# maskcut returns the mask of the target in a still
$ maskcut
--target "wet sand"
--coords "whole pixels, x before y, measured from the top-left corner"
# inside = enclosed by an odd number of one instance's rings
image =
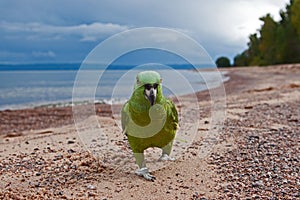
[[[107,154],[101,155],[104,151],[95,152],[101,140],[93,139],[88,149],[84,145],[85,140],[78,133],[73,121],[72,107],[54,108],[43,107],[32,109],[0,111],[0,199],[7,199],[163,199],[269,199],[295,199],[300,198],[300,184],[299,180],[300,160],[300,65],[282,65],[280,66],[241,68],[226,69],[231,80],[225,83],[226,97],[226,116],[224,125],[209,154],[205,157],[200,157],[199,153],[206,143],[205,138],[212,128],[211,123],[211,100],[208,91],[197,93],[200,119],[196,122],[198,126],[191,144],[186,146],[184,150],[179,152],[176,160],[156,169],[159,163],[150,162],[150,169],[157,178],[155,182],[149,182],[133,174],[136,168],[125,136],[122,135],[118,125],[119,119],[111,113],[110,105],[95,105],[96,115],[82,115],[82,123],[75,125],[81,130],[85,130],[88,135],[98,129],[91,127],[95,121],[99,121],[103,132],[109,134],[111,149],[107,149]],[[191,96],[186,96],[184,101],[177,105],[179,110],[185,108],[192,108],[196,106],[188,100]],[[192,125],[187,131],[187,135],[194,130]],[[195,118],[195,112],[186,118]],[[150,156],[155,154],[150,151]],[[117,105],[116,110],[121,108]]]

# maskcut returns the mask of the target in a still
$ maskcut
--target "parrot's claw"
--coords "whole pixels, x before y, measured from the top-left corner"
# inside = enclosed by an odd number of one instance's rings
[[[145,179],[150,181],[154,181],[156,178],[150,174],[148,168],[144,167],[139,169],[136,171],[136,173],[139,177],[140,176],[144,177]]]
[[[175,158],[171,157],[167,154],[162,154],[162,155],[159,159],[159,161],[175,161]]]

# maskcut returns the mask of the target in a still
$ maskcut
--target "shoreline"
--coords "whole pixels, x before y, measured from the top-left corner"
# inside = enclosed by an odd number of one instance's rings
[[[52,93],[46,94],[49,96],[58,95],[57,98],[61,100],[51,100],[45,101],[44,98],[47,99],[47,97],[42,98],[42,96],[37,96],[34,101],[28,99],[21,93],[20,98],[15,98],[19,101],[14,104],[15,100],[8,97],[2,95],[3,101],[0,106],[0,111],[11,110],[33,109],[37,107],[42,107],[46,106],[51,107],[63,107],[72,106],[73,104],[78,105],[89,103],[92,101],[85,99],[79,99],[75,103],[73,100],[72,91],[75,89],[69,86],[62,85],[63,90],[58,89],[57,91],[60,91],[66,95],[62,96],[58,93]],[[123,93],[116,97],[112,94],[108,94],[106,91],[104,94],[94,100],[94,103],[98,103],[109,104],[112,102],[117,103],[124,103],[128,97]],[[195,91],[202,91],[206,89],[204,86],[203,82],[194,82],[197,81],[194,77],[190,83]],[[186,79],[190,75],[186,72],[190,73],[194,71],[192,70],[181,69],[177,72],[183,73]],[[182,92],[177,89],[177,93],[179,96],[186,95],[194,91],[188,91]],[[131,90],[132,86],[131,84],[127,86],[128,90],[126,90],[128,94],[132,92]],[[52,85],[53,85],[52,81],[55,81],[50,78],[49,83],[49,88],[53,90]],[[121,70],[111,70],[111,73],[117,73],[112,75],[120,75],[117,72]],[[39,83],[33,87],[33,90],[40,89]],[[224,71],[222,77],[224,78],[223,82],[227,81],[226,75]],[[36,93],[32,94],[27,91],[28,95],[40,95]],[[201,72],[205,73],[208,71],[201,68]],[[74,83],[71,84],[71,80],[68,79],[67,83],[68,81],[74,88]],[[107,89],[113,86],[105,86],[102,88]],[[6,88],[2,93],[6,93],[9,88]],[[53,71],[53,73],[63,72],[65,71]],[[177,83],[169,83],[171,86]],[[166,91],[167,95],[170,95],[167,90]],[[73,76],[75,76],[76,72],[75,70]],[[211,75],[207,75],[209,79]],[[162,68],[161,71],[165,71]],[[126,71],[125,69],[120,71]],[[26,71],[29,73],[32,71]],[[69,73],[65,76],[70,75]],[[47,72],[46,70],[42,72]],[[69,93],[67,95],[64,93]],[[43,73],[43,77],[45,76]],[[196,77],[197,79],[200,77]],[[31,87],[30,86],[25,87]],[[173,88],[176,89],[176,87]]]
[[[35,106],[24,107],[0,110],[0,117],[1,121],[0,126],[0,136],[5,134],[12,135],[22,135],[23,130],[24,132],[34,130],[44,129],[66,125],[73,124],[72,101],[65,101],[67,102],[48,103]],[[119,107],[123,104],[121,100],[117,101],[121,103],[113,104],[105,103],[111,100],[98,100],[94,103],[95,109],[95,114],[98,116],[105,116],[112,117],[111,106]],[[230,78],[228,75],[226,70],[220,70],[223,80],[223,84],[227,82]],[[76,106],[84,107],[86,105],[91,105],[92,103],[85,101],[78,102],[74,102]],[[196,96],[203,96],[202,94],[208,95],[209,90],[208,89],[195,92]],[[201,71],[214,71],[217,69],[201,69]],[[176,97],[169,96],[168,98],[176,100]],[[190,94],[182,94],[181,96],[190,96]]]
[[[46,198],[55,199],[59,198],[76,199],[98,198],[115,199],[141,199],[146,196],[155,199],[196,199],[265,198],[270,197],[294,199],[300,197],[298,176],[300,169],[300,120],[299,100],[300,96],[300,64],[264,67],[234,68],[220,69],[227,71],[231,79],[225,84],[227,107],[227,114],[223,129],[210,155],[204,158],[199,158],[198,154],[203,146],[205,136],[210,128],[210,109],[211,105],[209,91],[205,91],[197,93],[200,109],[199,127],[193,142],[177,160],[160,169],[153,172],[158,179],[154,182],[147,182],[137,176],[131,171],[117,170],[101,160],[97,160],[84,149],[74,126],[67,123],[72,113],[71,108],[49,110],[40,108],[35,114],[23,112],[15,113],[8,111],[6,120],[14,120],[9,128],[6,128],[7,134],[0,135],[0,181],[0,198]],[[97,119],[102,120],[101,127],[110,134],[116,134],[120,132],[111,116],[110,107],[103,107],[99,106]],[[32,130],[24,131],[17,131],[18,119],[30,121],[33,114]],[[130,151],[123,137],[113,141],[124,151]],[[40,127],[46,122],[53,125],[49,128],[35,130],[34,126]],[[87,117],[86,124],[82,124],[83,129],[91,122],[92,118]],[[186,95],[186,104],[180,106],[192,106],[188,101],[190,96]],[[6,135],[15,128],[17,134]],[[111,152],[118,158],[118,152]]]

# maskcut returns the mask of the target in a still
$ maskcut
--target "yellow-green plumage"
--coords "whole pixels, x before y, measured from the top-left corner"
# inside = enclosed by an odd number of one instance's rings
[[[135,125],[131,126],[131,122],[139,126],[144,127],[150,123],[149,110],[151,108],[146,107],[145,111],[136,111],[134,106],[130,105],[130,102],[127,102],[124,106],[122,111],[123,115],[128,115],[127,123],[124,127],[125,132],[128,138],[129,143],[134,153],[143,153],[144,150],[150,147],[157,147],[162,148],[169,144],[175,137],[178,124],[178,120],[177,113],[175,107],[171,101],[166,99],[164,99],[155,103],[162,106],[162,107],[166,112],[166,117],[164,125],[159,132],[153,128],[157,133],[150,137],[144,136],[142,132],[140,138],[135,136],[139,134],[134,131],[144,130],[143,129],[135,128]],[[146,132],[150,131],[151,128],[146,128]],[[164,121],[163,119],[158,121]],[[161,127],[159,123],[158,127]],[[155,114],[158,115],[160,114]],[[156,122],[151,122],[154,123]],[[126,128],[127,125],[127,130]]]
[[[122,114],[122,128],[128,138],[129,143],[134,153],[143,153],[146,148],[153,147],[165,148],[170,152],[165,152],[169,155],[172,147],[172,143],[175,137],[178,124],[178,114],[176,108],[172,102],[164,97],[162,93],[161,79],[159,73],[152,71],[146,71],[138,74],[133,93],[128,102],[123,106],[121,116]],[[145,96],[145,84],[158,84],[155,104],[151,106],[150,102]]]

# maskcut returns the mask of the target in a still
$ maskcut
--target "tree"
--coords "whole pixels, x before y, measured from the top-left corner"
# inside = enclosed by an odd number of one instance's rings
[[[218,67],[230,67],[231,66],[230,61],[227,57],[219,57],[216,61],[217,68]]]
[[[300,38],[300,1],[298,0],[295,0],[291,1],[291,22],[295,28],[297,32],[299,40]]]
[[[243,53],[239,54],[234,57],[234,66],[248,66],[249,64],[248,56],[249,58],[248,54],[247,56],[248,52],[246,49]]]
[[[288,20],[288,26],[287,30],[288,30],[287,34],[286,57],[287,63],[299,63],[300,61],[300,10],[299,12],[300,6],[300,1],[298,0],[291,0],[291,4],[287,6]]]
[[[248,49],[244,50],[243,53],[237,55],[234,59],[234,66],[263,65],[268,65],[288,63],[299,63],[300,61],[300,0],[290,0],[290,3],[286,5],[286,9],[280,11],[281,20],[278,22],[274,21],[270,13],[259,19],[263,22],[263,24],[258,32],[250,35],[248,45]]]
[[[261,40],[262,39],[258,38],[257,33],[253,34],[251,34],[249,38],[250,42],[248,44],[248,50],[246,52],[245,56],[247,56],[247,61],[248,65],[260,65],[258,64],[262,63],[262,59],[260,47]]]
[[[265,17],[261,17],[260,20],[264,22],[262,27],[260,31],[260,37],[261,35],[258,48],[259,46],[259,51],[260,59],[257,60],[258,63],[252,63],[254,64],[263,65],[276,64],[278,63],[276,59],[276,39],[277,33],[276,35],[277,29],[277,24],[273,19],[269,13]]]

